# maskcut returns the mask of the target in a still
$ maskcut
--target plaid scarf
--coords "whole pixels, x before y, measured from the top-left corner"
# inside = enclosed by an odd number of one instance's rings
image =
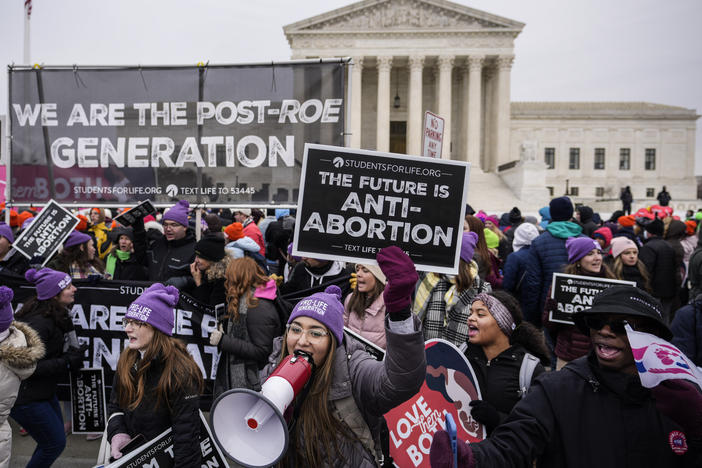
[[[447,324],[442,333],[441,338],[448,341],[457,346],[460,346],[468,340],[468,325],[467,321],[470,314],[470,307],[474,299],[478,294],[492,291],[490,283],[481,280],[476,273],[472,287],[462,292],[456,296],[455,291],[456,286],[454,284],[446,295],[447,311]]]
[[[441,277],[433,273],[426,273],[422,278],[416,291],[413,307],[414,314],[423,322],[424,317],[431,293],[435,285],[440,281]]]
[[[68,272],[72,279],[85,279],[92,275],[104,276],[93,266],[91,264],[87,270],[81,268],[74,262],[69,268],[69,272]]]
[[[440,338],[445,324],[445,313],[446,311],[445,296],[450,284],[446,278],[440,278],[433,288],[426,304],[425,313],[423,321],[423,325],[424,339],[427,340],[435,338]]]

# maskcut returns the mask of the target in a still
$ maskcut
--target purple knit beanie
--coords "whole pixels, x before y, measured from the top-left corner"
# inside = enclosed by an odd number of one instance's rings
[[[46,300],[55,297],[71,284],[72,280],[70,276],[66,273],[53,270],[49,268],[45,268],[38,270],[32,268],[26,271],[25,276],[26,280],[35,285],[38,300]]]
[[[86,243],[92,240],[91,236],[75,230],[73,230],[66,239],[63,244],[63,248],[67,248]]]
[[[9,327],[13,320],[13,312],[12,308],[11,301],[14,295],[12,290],[5,286],[0,286],[0,333],[6,331]]]
[[[177,288],[171,285],[165,286],[160,283],[154,283],[141,294],[129,307],[124,317],[127,318],[147,323],[167,335],[172,336],[174,325],[174,309],[179,300],[179,293]]]
[[[28,228],[31,225],[35,218],[33,217],[28,217],[30,218],[25,219],[22,224],[21,227],[22,230],[24,230]]]
[[[162,222],[166,220],[171,220],[176,222],[184,226],[188,227],[188,220],[189,202],[186,200],[180,200],[164,214],[162,218]]]
[[[341,289],[335,285],[331,285],[326,288],[324,292],[316,293],[298,302],[294,308],[288,320],[288,324],[292,323],[294,319],[300,316],[304,316],[312,318],[324,324],[335,337],[337,341],[337,346],[342,343],[343,337],[344,318],[343,320],[344,307],[341,302]]]
[[[12,230],[10,226],[3,222],[1,222],[0,225],[0,237],[4,237],[7,238],[10,243],[14,243],[14,236]]]
[[[464,261],[468,263],[472,260],[475,248],[477,244],[478,239],[478,235],[474,232],[464,232],[463,234],[461,247],[460,254],[460,258]]]
[[[568,253],[568,262],[571,264],[581,259],[594,249],[601,250],[600,244],[594,239],[586,237],[576,237],[578,238],[571,237],[566,240],[565,246]]]

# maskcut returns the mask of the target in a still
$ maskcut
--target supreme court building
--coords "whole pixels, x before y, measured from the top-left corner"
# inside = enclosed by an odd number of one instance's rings
[[[442,157],[471,162],[470,204],[494,210],[508,210],[515,204],[531,212],[546,204],[551,197],[568,193],[575,200],[605,211],[617,208],[620,187],[631,185],[636,207],[651,203],[661,186],[666,184],[677,210],[697,199],[694,171],[696,112],[692,109],[647,103],[510,102],[511,67],[515,59],[514,44],[525,24],[444,0],[365,0],[283,27],[292,51],[292,59],[351,57],[350,147],[420,155],[424,112],[429,110],[446,119]]]

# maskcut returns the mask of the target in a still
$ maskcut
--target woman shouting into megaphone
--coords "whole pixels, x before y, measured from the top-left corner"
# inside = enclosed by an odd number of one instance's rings
[[[302,352],[312,357],[315,370],[305,390],[297,396],[286,412],[290,441],[287,451],[281,461],[281,466],[346,467],[366,467],[377,466],[377,455],[380,451],[373,442],[378,439],[378,426],[383,414],[418,393],[424,379],[426,364],[423,338],[418,322],[410,312],[411,296],[418,278],[412,260],[400,249],[393,246],[381,250],[377,255],[377,261],[388,281],[383,293],[388,318],[386,322],[386,355],[382,362],[376,361],[358,342],[344,339],[343,324],[344,305],[340,302],[341,290],[335,286],[301,300],[295,307],[289,318],[284,336],[276,339],[269,366],[262,371],[265,379],[289,355]]]

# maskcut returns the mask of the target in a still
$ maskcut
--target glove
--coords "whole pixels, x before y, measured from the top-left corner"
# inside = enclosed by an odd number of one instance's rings
[[[385,274],[387,281],[383,294],[386,310],[390,315],[391,320],[395,321],[405,319],[409,317],[408,310],[411,303],[411,296],[416,284],[418,280],[418,276],[412,260],[397,246],[384,247],[379,251],[376,257],[382,272]]]
[[[490,433],[496,427],[499,425],[500,421],[499,413],[493,405],[483,400],[472,400],[469,404],[471,407],[471,414],[475,420],[487,427],[488,433]]]
[[[81,369],[83,365],[85,350],[86,349],[73,347],[69,347],[64,356],[70,371],[77,371]]]
[[[351,273],[349,280],[350,286],[352,290],[356,290],[357,284],[357,275],[354,271],[353,273]]]
[[[453,468],[453,454],[449,434],[444,430],[439,430],[434,435],[430,449],[430,464],[431,468]],[[457,438],[457,454],[458,468],[475,468],[475,463],[472,451],[470,445]]]
[[[113,436],[111,440],[111,454],[112,458],[117,459],[122,457],[121,449],[128,444],[131,438],[128,434],[122,433],[118,433]]]
[[[681,379],[674,379],[672,380],[665,380],[651,390],[655,400],[655,405],[660,412],[671,419],[682,427],[689,439],[696,441],[702,441],[702,407],[702,394],[691,383]]]
[[[214,346],[218,346],[223,335],[223,331],[222,324],[220,323],[217,329],[213,330],[210,334],[209,341],[210,345]]]

